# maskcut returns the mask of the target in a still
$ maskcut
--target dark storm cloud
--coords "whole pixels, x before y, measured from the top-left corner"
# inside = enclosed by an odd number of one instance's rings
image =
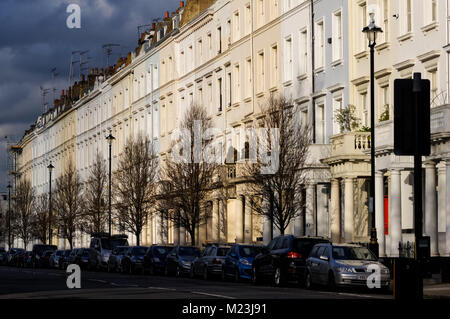
[[[136,47],[138,35],[136,26],[151,23],[154,18],[162,18],[165,11],[171,12],[177,9],[179,0],[13,0],[0,0],[0,144],[0,191],[4,190],[6,161],[4,135],[17,140],[22,137],[23,133],[36,119],[41,112],[40,86],[47,88],[57,87],[57,97],[68,85],[69,68],[71,52],[77,50],[90,50],[86,55],[91,58],[87,67],[103,67],[107,62],[101,46],[107,43],[121,44],[121,48],[115,48],[110,60],[112,65],[120,55],[124,56]],[[69,15],[65,10],[70,3],[77,3],[81,9],[81,29],[68,29],[65,21]],[[58,74],[56,81],[52,82],[51,69],[56,67]],[[51,104],[53,95],[51,91],[47,96],[47,103]],[[76,65],[75,76],[78,77],[78,66]]]

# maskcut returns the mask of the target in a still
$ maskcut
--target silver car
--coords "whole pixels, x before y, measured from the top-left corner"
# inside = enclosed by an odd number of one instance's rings
[[[390,281],[390,274],[389,269],[379,262],[374,254],[369,250],[363,246],[346,244],[326,244],[318,244],[314,246],[306,262],[305,287],[310,288],[315,284],[326,285],[333,290],[337,286],[350,286],[369,287],[368,282],[368,277],[378,271],[380,276],[375,280],[379,280],[380,288],[385,288],[389,287]],[[369,280],[369,284],[376,284],[373,275]]]

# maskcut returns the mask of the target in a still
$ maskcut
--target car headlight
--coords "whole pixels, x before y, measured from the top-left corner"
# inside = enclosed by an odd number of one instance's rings
[[[341,266],[336,268],[336,270],[339,272],[352,273],[356,273],[355,268],[346,266]]]
[[[247,259],[243,258],[242,257],[239,261],[240,263],[247,266],[251,266],[252,265]]]

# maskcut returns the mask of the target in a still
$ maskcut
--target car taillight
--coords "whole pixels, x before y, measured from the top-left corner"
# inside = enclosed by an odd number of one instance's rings
[[[302,258],[302,254],[295,252],[292,251],[287,254],[287,258],[291,258],[295,259],[298,258]]]
[[[214,259],[212,263],[215,264],[222,264],[221,260],[219,259]]]

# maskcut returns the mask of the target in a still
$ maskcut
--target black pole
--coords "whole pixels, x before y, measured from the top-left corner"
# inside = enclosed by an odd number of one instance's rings
[[[109,147],[109,187],[108,191],[109,201],[109,226],[108,230],[109,228],[108,234],[109,232],[109,236],[111,236],[112,227],[111,208],[111,186],[112,182],[111,175],[111,163],[112,145],[111,141],[110,140]]]
[[[371,222],[370,241],[369,248],[378,258],[379,254],[379,249],[377,240],[377,236],[375,220],[375,106],[374,73],[374,48],[376,44],[374,39],[373,43],[369,43],[370,51],[370,69],[371,109],[371,138],[370,142],[371,150],[371,169],[370,192],[370,197],[369,208],[371,216]]]
[[[49,169],[49,218],[48,222],[49,232],[49,245],[53,244],[52,243],[52,227],[51,223],[52,219],[52,171],[53,170]]]
[[[8,247],[10,250],[12,245],[11,238],[11,186],[9,183],[8,188]]]
[[[414,220],[415,242],[415,250],[414,248],[416,265],[416,280],[417,298],[422,299],[423,297],[423,282],[421,272],[421,259],[419,247],[419,242],[422,237],[422,220],[423,216],[422,207],[422,160],[421,155],[422,145],[420,145],[421,137],[421,132],[419,131],[421,128],[419,116],[419,104],[421,88],[421,73],[414,73],[413,91],[415,119],[415,137],[414,172]]]

